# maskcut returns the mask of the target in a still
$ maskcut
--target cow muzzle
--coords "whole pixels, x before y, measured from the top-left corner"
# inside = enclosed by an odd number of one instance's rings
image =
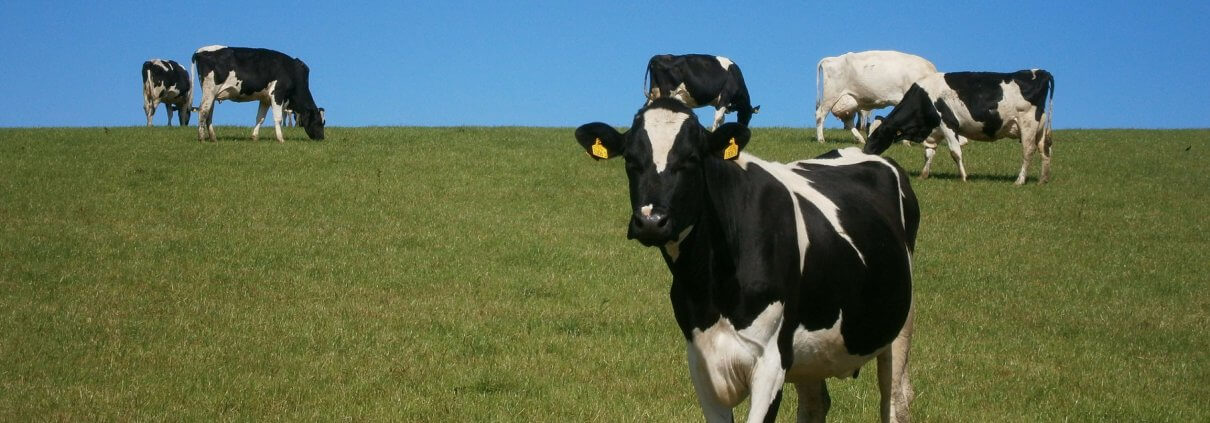
[[[672,232],[667,213],[662,211],[655,210],[645,207],[634,213],[631,220],[628,238],[637,240],[642,244],[646,246],[653,246],[662,245],[672,239]]]

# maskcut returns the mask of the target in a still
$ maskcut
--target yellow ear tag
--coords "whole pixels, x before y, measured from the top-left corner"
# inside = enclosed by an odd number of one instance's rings
[[[602,159],[609,159],[608,150],[602,144],[600,139],[598,137],[594,143],[591,147],[592,152],[591,153],[592,156]]]
[[[739,146],[737,145],[734,137],[730,138],[730,143],[728,147],[726,147],[723,153],[723,158],[726,160],[730,160],[737,157],[739,150]]]

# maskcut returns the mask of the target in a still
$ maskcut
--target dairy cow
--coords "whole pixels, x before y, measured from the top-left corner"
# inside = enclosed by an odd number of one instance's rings
[[[855,53],[851,52],[835,57],[825,57],[818,62],[816,75],[817,97],[815,116],[817,142],[824,142],[823,124],[829,112],[843,122],[846,130],[850,130],[859,143],[865,143],[865,138],[861,132],[863,124],[868,122],[869,111],[897,104],[912,84],[919,79],[937,72],[936,67],[930,62],[918,56],[894,51],[873,50]],[[856,125],[850,125],[856,115]]]
[[[753,114],[759,113],[759,106],[753,107],[743,76],[738,66],[726,57],[700,54],[680,55],[666,55],[655,55],[648,62],[645,78],[649,78],[646,94],[648,98],[647,105],[657,98],[672,97],[692,108],[703,107],[708,105],[716,108],[715,118],[711,131],[723,123],[726,114],[735,110],[739,124],[748,125]]]
[[[166,125],[171,126],[172,114],[176,111],[180,126],[188,125],[191,113],[192,93],[192,80],[188,72],[174,60],[152,59],[143,63],[142,70],[144,109],[148,128],[153,125],[152,118],[159,103],[164,103],[168,120]]]
[[[309,67],[301,60],[269,49],[218,46],[201,47],[192,56],[193,67],[199,80],[202,97],[199,107],[199,140],[216,141],[213,125],[213,109],[215,100],[230,100],[238,102],[259,101],[260,105],[252,135],[255,141],[268,109],[272,108],[276,138],[279,142],[283,142],[281,129],[283,109],[290,108],[296,112],[298,125],[303,127],[308,137],[317,140],[324,139],[324,122],[309,90]]]
[[[766,161],[741,151],[751,138],[747,127],[732,122],[707,133],[689,107],[675,101],[659,98],[639,111],[625,134],[600,121],[584,125],[575,131],[577,141],[595,159],[623,158],[630,189],[629,238],[659,249],[672,276],[670,292],[673,314],[686,342],[690,375],[707,422],[731,422],[733,406],[751,396],[748,422],[775,421],[784,382],[794,383],[799,396],[798,421],[823,421],[830,405],[826,378],[854,376],[868,360],[877,359],[882,421],[907,422],[912,390],[908,375],[908,355],[912,326],[912,258],[920,212],[906,173],[893,161],[852,148],[831,151],[813,159],[784,164]]]
[[[1002,138],[1017,138],[1023,147],[1023,160],[1015,185],[1025,184],[1031,158],[1036,149],[1041,151],[1041,170],[1038,183],[1044,183],[1049,179],[1052,143],[1051,122],[1053,111],[1054,79],[1049,72],[1038,68],[1010,73],[972,72],[937,73],[921,79],[911,86],[901,102],[884,118],[880,118],[872,125],[870,138],[865,147],[866,153],[881,154],[897,139],[923,143],[925,147],[925,163],[920,176],[928,178],[937,143],[944,141],[958,167],[961,178],[966,181],[968,175],[963,162],[961,146],[967,143],[967,139],[993,141]]]

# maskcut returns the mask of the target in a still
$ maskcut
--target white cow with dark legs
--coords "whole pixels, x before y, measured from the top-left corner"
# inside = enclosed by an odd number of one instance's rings
[[[894,51],[875,50],[855,53],[850,52],[837,57],[826,57],[817,64],[817,98],[815,116],[818,142],[824,142],[823,124],[829,112],[843,122],[845,129],[851,131],[858,142],[864,144],[865,138],[862,133],[863,126],[868,129],[870,111],[898,103],[912,83],[921,78],[937,72],[936,67],[930,62],[918,56]],[[851,125],[856,116],[856,124]]]
[[[192,109],[192,80],[188,72],[176,62],[171,60],[153,59],[143,63],[142,70],[144,109],[148,128],[153,125],[152,119],[159,102],[165,105],[168,120],[166,125],[171,126],[173,113],[176,112],[181,126],[188,125]]]
[[[881,421],[906,423],[912,395],[908,363],[913,314],[911,261],[921,214],[906,172],[892,161],[851,148],[832,151],[812,159],[788,163],[768,162],[742,151],[751,137],[747,127],[729,122],[708,133],[688,106],[673,99],[657,99],[639,111],[625,134],[600,121],[578,127],[575,138],[594,159],[624,158],[630,190],[628,237],[646,246],[659,248],[672,277],[670,292],[673,314],[685,340],[690,377],[707,422],[733,422],[732,408],[749,397],[748,422],[775,421],[784,383],[793,383],[799,394],[798,421],[823,422],[830,403],[825,380],[852,377],[866,362],[877,360]]]
[[[275,51],[266,49],[217,46],[207,46],[197,50],[192,57],[193,65],[200,81],[202,99],[199,105],[199,141],[207,139],[214,142],[216,138],[213,126],[213,109],[215,101],[228,100],[239,102],[258,101],[259,105],[256,121],[252,134],[252,140],[257,139],[260,128],[268,111],[272,108],[276,139],[280,142],[284,141],[282,134],[283,110],[289,108],[296,111],[298,125],[303,127],[309,138],[319,140],[324,139],[324,122],[309,89],[309,68],[300,60]]]
[[[1035,151],[1041,151],[1041,169],[1039,184],[1049,180],[1052,143],[1051,122],[1053,111],[1054,79],[1049,72],[1037,68],[1010,73],[970,72],[936,73],[916,82],[886,118],[879,118],[874,124],[865,152],[879,155],[897,140],[920,142],[925,146],[925,163],[920,176],[928,178],[937,143],[944,142],[957,166],[962,180],[967,180],[968,175],[963,162],[961,146],[969,140],[992,141],[1002,138],[1017,138],[1023,147],[1023,160],[1015,185],[1025,184],[1031,159]]]

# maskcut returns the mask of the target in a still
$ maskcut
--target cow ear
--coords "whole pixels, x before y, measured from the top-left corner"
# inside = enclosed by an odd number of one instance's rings
[[[722,125],[713,132],[708,135],[708,143],[707,154],[727,160],[732,160],[736,158],[741,150],[746,146],[750,139],[750,131],[746,126],[733,122]]]
[[[884,123],[884,117],[880,116],[876,116],[874,120],[870,125],[867,130],[869,134],[873,134],[876,129]]]
[[[614,158],[621,154],[623,135],[611,126],[601,122],[594,122],[580,126],[576,131],[575,136],[577,141],[586,151],[589,155],[596,160]]]

